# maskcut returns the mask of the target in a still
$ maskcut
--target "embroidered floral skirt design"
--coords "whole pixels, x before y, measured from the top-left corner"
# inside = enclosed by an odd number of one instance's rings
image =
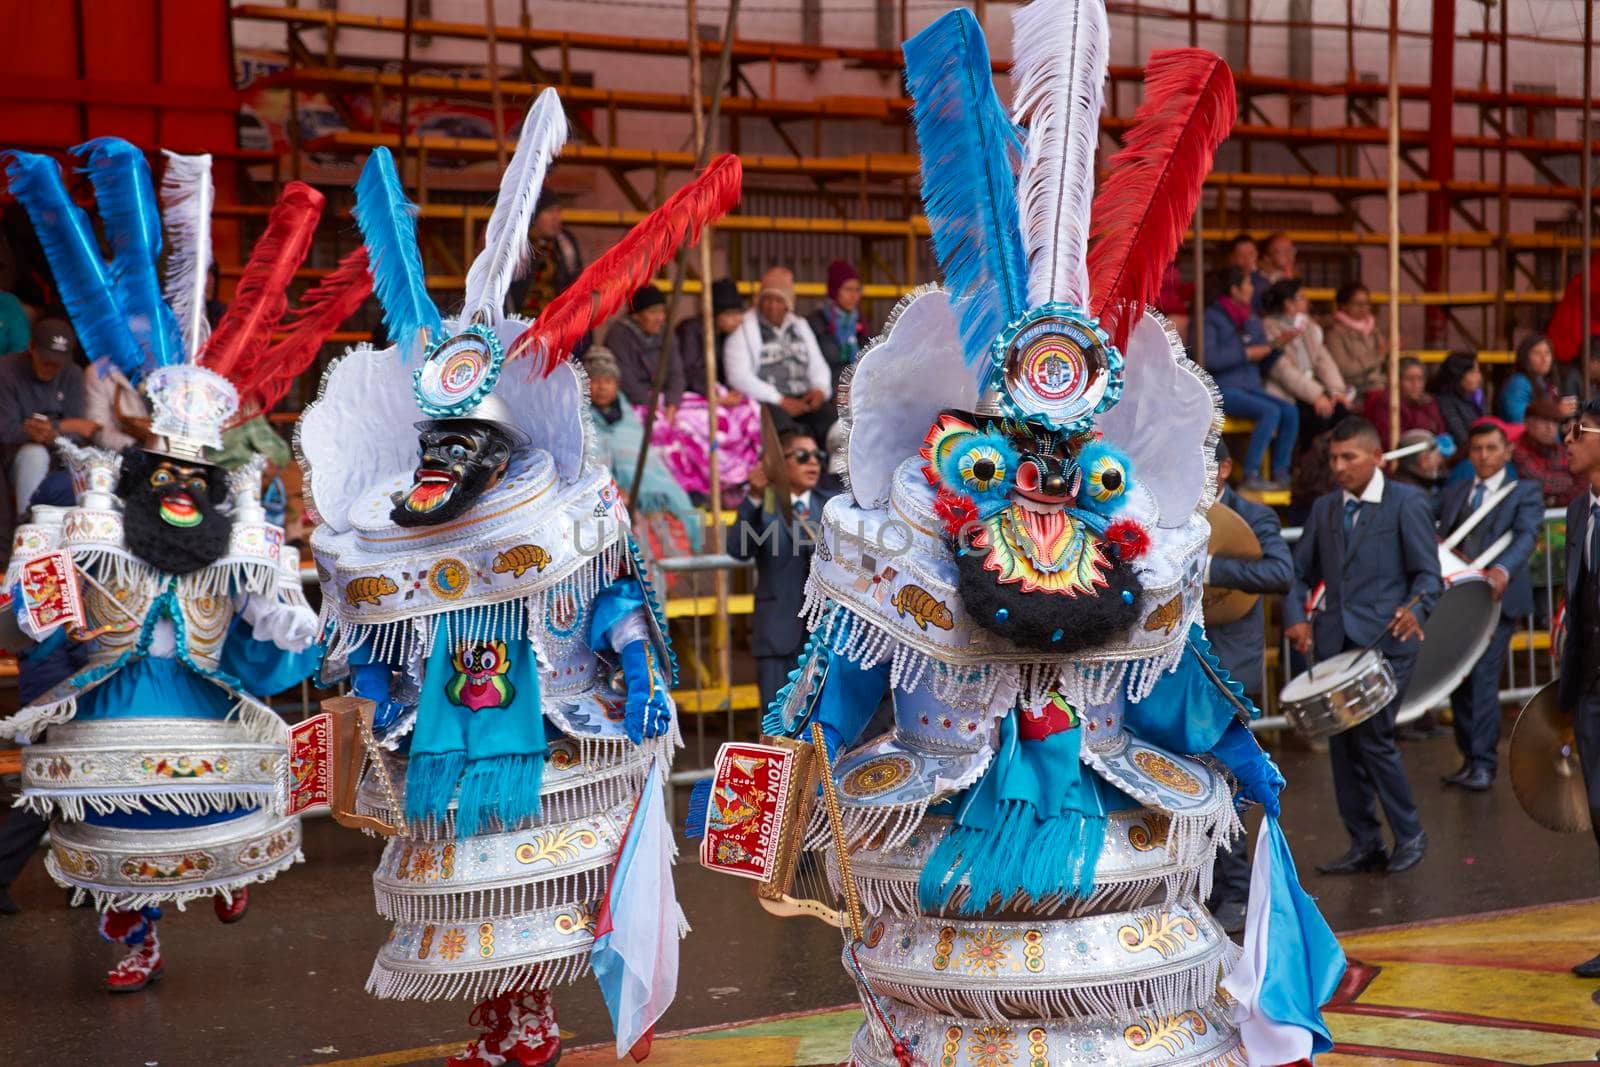
[[[588,972],[596,918],[625,829],[654,757],[654,747],[636,747],[624,739],[576,741],[553,738],[543,774],[539,816],[508,832],[456,837],[453,817],[434,825],[413,825],[389,840],[373,879],[378,912],[395,925],[375,960],[367,987],[378,998],[483,1000],[507,992],[570,983]],[[396,803],[404,797],[404,763],[392,759],[394,797],[371,772],[363,780],[357,802],[359,812],[401,825]]]

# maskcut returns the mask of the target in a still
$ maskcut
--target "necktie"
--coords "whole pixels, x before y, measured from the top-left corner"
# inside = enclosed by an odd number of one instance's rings
[[[792,511],[796,518],[804,519],[809,517],[809,509],[805,498],[803,497],[793,501]]]
[[[1351,499],[1344,502],[1343,527],[1345,533],[1350,534],[1363,503],[1360,499]]]
[[[1485,496],[1486,490],[1486,484],[1479,480],[1475,485],[1469,501],[1468,513],[1470,514],[1476,511],[1481,506]]]

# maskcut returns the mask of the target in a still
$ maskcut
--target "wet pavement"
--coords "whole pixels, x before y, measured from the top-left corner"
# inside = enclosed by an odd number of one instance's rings
[[[35,860],[13,888],[24,914],[0,918],[0,942],[6,965],[0,977],[5,1062],[184,1067],[221,1064],[266,1065],[342,1062],[370,1067],[442,1060],[450,1047],[467,1038],[468,1002],[378,1002],[362,991],[373,953],[388,931],[372,909],[370,878],[381,844],[321,818],[306,824],[306,863],[253,892],[249,915],[234,927],[218,924],[207,905],[173,913],[161,924],[167,977],[144,993],[117,997],[100,992],[100,979],[122,951],[97,939],[89,909],[71,910]],[[1535,825],[1520,811],[1504,778],[1489,795],[1442,790],[1437,780],[1459,764],[1448,737],[1406,745],[1405,752],[1432,847],[1416,870],[1396,877],[1321,878],[1311,868],[1343,852],[1347,844],[1334,810],[1327,757],[1295,749],[1278,754],[1291,786],[1284,796],[1284,822],[1305,884],[1339,932],[1595,896],[1596,846],[1590,835],[1555,835]],[[761,912],[746,883],[702,872],[687,849],[677,871],[680,900],[695,930],[684,943],[679,996],[660,1029],[675,1030],[845,1004],[854,994],[838,963],[838,934],[809,919],[776,920]],[[611,1027],[592,978],[557,994],[561,1021],[572,1045],[609,1041]],[[1600,930],[1591,938],[1573,938],[1567,965],[1600,951]]]

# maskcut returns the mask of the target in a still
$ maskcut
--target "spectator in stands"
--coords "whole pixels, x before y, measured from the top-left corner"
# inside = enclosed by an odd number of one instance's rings
[[[1272,363],[1267,373],[1266,390],[1274,396],[1298,405],[1302,440],[1308,440],[1327,429],[1351,413],[1347,408],[1350,392],[1324,342],[1322,327],[1309,317],[1309,303],[1299,279],[1285,278],[1272,284],[1262,300],[1262,320],[1267,338],[1283,348],[1283,356]]]
[[[150,433],[150,410],[143,396],[111,362],[108,356],[91,363],[84,377],[86,417],[95,422],[98,428],[93,436],[94,445],[118,452],[130,446],[143,446]]]
[[[1262,384],[1261,365],[1283,356],[1282,342],[1268,342],[1259,319],[1251,312],[1252,288],[1249,276],[1237,265],[1229,265],[1219,274],[1216,299],[1207,307],[1203,321],[1206,366],[1221,393],[1225,414],[1255,422],[1245,454],[1242,488],[1253,490],[1285,488],[1300,419],[1295,404],[1268,393]],[[1271,442],[1271,479],[1263,480],[1260,470]]]
[[[1400,429],[1402,433],[1410,429],[1426,429],[1437,436],[1447,433],[1437,402],[1426,390],[1426,373],[1420,361],[1410,356],[1399,361],[1400,401]],[[1377,427],[1386,449],[1390,447],[1390,418],[1388,389],[1384,388],[1368,392],[1365,400],[1365,419]],[[1453,454],[1454,449],[1443,449]]]
[[[727,338],[737,329],[746,308],[736,285],[730,278],[720,278],[712,283],[712,325],[719,383],[726,384],[726,370],[723,357]],[[695,303],[696,313],[682,320],[675,329],[677,347],[684,370],[686,391],[704,395],[707,388],[704,341],[706,324],[699,312],[699,300]],[[723,403],[736,404],[743,400],[743,395],[731,390],[723,394]]]
[[[68,322],[53,316],[40,319],[33,328],[28,349],[0,357],[0,447],[10,474],[17,516],[25,513],[33,497],[57,462],[51,446],[62,434],[81,444],[93,437],[99,426],[87,418],[82,371],[72,362],[77,340]]]
[[[1516,369],[1507,379],[1499,394],[1497,408],[1500,416],[1508,422],[1518,424],[1523,422],[1527,408],[1536,399],[1548,399],[1557,402],[1564,418],[1575,417],[1578,405],[1579,384],[1577,370],[1568,366],[1560,366],[1555,363],[1552,345],[1544,335],[1530,335],[1522,340],[1516,351]]]
[[[635,292],[630,300],[628,313],[614,321],[606,331],[605,342],[620,369],[620,389],[633,407],[644,408],[651,402],[652,386],[661,352],[667,313],[665,296],[653,285],[647,284]],[[671,423],[675,421],[678,407],[685,389],[684,371],[674,339],[668,339],[666,345],[666,373],[660,396],[661,410],[657,417]]]
[[[555,194],[547,189],[539,195],[530,229],[530,259],[527,273],[512,284],[510,291],[510,309],[532,319],[557,296],[567,289],[581,272],[584,264],[577,241],[563,226],[561,202]]]
[[[1190,336],[1191,326],[1191,307],[1194,297],[1194,284],[1183,282],[1181,271],[1175,259],[1164,271],[1156,307],[1170,322],[1173,328],[1181,338]]]
[[[630,492],[644,438],[642,421],[620,388],[621,372],[618,359],[604,346],[595,345],[586,353],[582,363],[590,380],[590,399],[600,461],[608,465],[624,493]],[[652,449],[646,460],[638,500],[628,504],[635,515],[640,516],[653,550],[658,556],[697,551],[702,539],[702,519],[687,495]],[[670,546],[676,551],[662,551]]]
[[[7,241],[0,235],[0,355],[25,350],[29,344],[31,329],[31,322],[24,305],[14,291],[17,275],[15,258]]]
[[[1298,277],[1296,258],[1297,252],[1292,240],[1284,233],[1279,232],[1269,236],[1260,247],[1261,272],[1269,282],[1274,283],[1285,279]]]
[[[829,365],[835,386],[843,369],[852,365],[870,336],[862,311],[862,282],[855,267],[844,260],[835,260],[828,266],[827,297],[808,317],[807,321]]]
[[[1512,460],[1520,479],[1536,481],[1541,485],[1545,507],[1565,507],[1578,491],[1581,483],[1568,471],[1566,448],[1561,436],[1561,427],[1567,419],[1558,401],[1547,398],[1536,398],[1526,409],[1524,423],[1524,431],[1513,447]]]
[[[1377,325],[1372,309],[1370,292],[1361,282],[1351,282],[1337,290],[1332,322],[1326,336],[1327,346],[1347,384],[1355,390],[1358,403],[1369,391],[1383,388],[1386,383],[1388,341]]]
[[[1259,314],[1261,301],[1270,282],[1259,270],[1259,251],[1256,242],[1248,234],[1240,233],[1229,242],[1227,261],[1228,266],[1238,267],[1251,281],[1253,297],[1252,310]]]
[[[770,407],[779,429],[804,427],[815,443],[823,441],[838,415],[830,397],[833,386],[830,368],[807,322],[794,314],[795,296],[793,273],[785,267],[773,267],[763,274],[755,307],[748,311],[725,347],[728,385]]]
[[[1484,414],[1481,401],[1483,377],[1474,351],[1455,351],[1450,354],[1435,373],[1428,387],[1436,402],[1445,428],[1456,447],[1449,464],[1452,468],[1460,467],[1467,459],[1469,430]]]
[[[1426,445],[1421,450],[1402,457],[1396,461],[1391,480],[1413,486],[1423,491],[1432,500],[1436,498],[1444,484],[1445,460],[1438,446],[1436,436],[1428,430],[1414,429],[1401,433],[1399,448],[1403,449],[1416,445]]]

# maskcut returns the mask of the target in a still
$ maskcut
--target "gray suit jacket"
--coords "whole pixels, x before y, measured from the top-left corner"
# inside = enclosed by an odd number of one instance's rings
[[[1209,584],[1259,594],[1283,594],[1289,592],[1294,576],[1291,551],[1283,539],[1277,515],[1270,508],[1240,497],[1228,486],[1219,500],[1246,520],[1261,547],[1262,559],[1249,560],[1214,557],[1210,560]],[[1207,631],[1214,652],[1233,679],[1242,684],[1247,692],[1259,696],[1262,683],[1264,644],[1264,601],[1258,601],[1248,614],[1225,626],[1208,626]]]
[[[1458,552],[1469,559],[1510,531],[1513,535],[1510,544],[1491,564],[1505,570],[1509,580],[1502,601],[1502,616],[1506,619],[1518,619],[1533,613],[1533,598],[1528,562],[1536,546],[1543,518],[1542,492],[1537,482],[1515,481],[1516,488],[1462,542],[1469,550],[1458,547]],[[1438,532],[1443,537],[1454,531],[1471,513],[1469,506],[1474,479],[1447,483],[1437,500]]]
[[[1285,623],[1305,621],[1304,602],[1309,591],[1320,582],[1325,588],[1323,604],[1313,620],[1314,647],[1318,658],[1328,658],[1351,646],[1362,647],[1380,638],[1397,608],[1419,594],[1419,603],[1411,610],[1424,621],[1442,587],[1432,509],[1425,495],[1413,487],[1386,480],[1381,501],[1364,506],[1348,540],[1343,529],[1343,492],[1337,489],[1315,500],[1295,552],[1296,583],[1285,606]],[[1417,640],[1401,641],[1389,634],[1376,646],[1385,656],[1410,656],[1420,650]]]

